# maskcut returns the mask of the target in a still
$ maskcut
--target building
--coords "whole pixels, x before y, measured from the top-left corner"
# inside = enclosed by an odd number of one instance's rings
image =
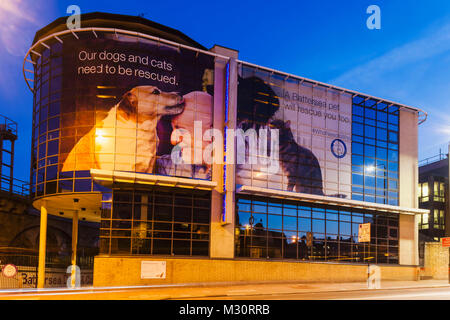
[[[76,264],[77,228],[79,219],[98,222],[100,235],[99,253],[94,260],[94,285],[113,285],[213,281],[266,280],[353,281],[366,279],[368,263],[382,265],[384,277],[415,278],[418,262],[418,217],[427,211],[417,207],[417,126],[427,118],[420,109],[238,60],[238,51],[216,45],[209,50],[180,32],[142,18],[102,13],[82,14],[80,29],[67,30],[65,18],[60,18],[38,31],[24,62],[24,74],[34,97],[31,187],[34,207],[41,211],[40,280],[44,274],[46,220],[48,215],[60,215],[73,221],[72,264]],[[370,222],[370,241],[358,240],[359,227]]]
[[[421,208],[429,210],[429,213],[422,214],[419,220],[419,246],[420,258],[423,259],[423,247],[425,242],[430,242],[439,241],[444,237],[448,236],[450,231],[448,228],[449,224],[449,203],[448,199],[449,181],[449,160],[448,153],[444,154],[440,153],[439,155],[431,158],[425,159],[419,163],[419,186],[418,190],[419,206]]]

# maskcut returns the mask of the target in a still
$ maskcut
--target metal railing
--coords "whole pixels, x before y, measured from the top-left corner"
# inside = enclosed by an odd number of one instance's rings
[[[19,253],[15,252],[7,253],[0,253],[0,289],[27,288],[37,288],[38,261],[38,257],[37,253]],[[65,287],[68,275],[67,268],[71,263],[71,256],[46,256],[45,279],[45,287]],[[81,256],[77,264],[81,270],[81,286],[92,285],[94,256]],[[2,273],[2,269],[6,264],[11,264],[15,266],[17,270],[17,274],[13,277],[9,278],[5,277]]]
[[[443,160],[448,158],[448,154],[442,153],[440,150],[439,154],[435,155],[436,156],[429,157],[419,161],[418,163],[419,167]]]
[[[30,183],[19,179],[13,178],[3,175],[1,176],[0,177],[0,190],[3,191],[22,196],[27,197],[30,193]]]
[[[14,121],[5,116],[1,115],[0,116],[0,133],[5,132],[12,134],[17,137],[17,123]]]
[[[16,253],[8,254],[0,253],[0,264],[11,264],[30,267],[37,267],[39,258],[37,254],[14,254]],[[71,263],[71,256],[46,256],[46,268],[67,268]],[[93,267],[94,257],[88,256],[82,257],[78,257],[77,265],[83,269],[92,269]]]

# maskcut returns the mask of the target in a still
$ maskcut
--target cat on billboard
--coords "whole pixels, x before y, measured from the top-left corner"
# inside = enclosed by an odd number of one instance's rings
[[[279,109],[280,103],[278,98],[272,88],[261,79],[257,77],[240,78],[238,85],[238,128],[245,130],[253,129],[258,130],[268,127],[279,130],[279,145],[280,171],[274,176],[286,176],[288,181],[285,190],[291,191],[323,195],[322,176],[321,169],[318,161],[314,154],[308,149],[297,144],[292,133],[289,120],[278,119],[274,116]],[[247,164],[237,166],[237,184],[251,184],[251,177],[246,176],[246,171],[252,171],[257,173],[253,176],[259,178],[263,175],[261,169]],[[246,145],[246,151],[248,154],[248,148]]]
[[[294,80],[286,80],[285,76],[274,76],[269,73],[265,74],[261,71],[247,66],[241,70],[238,80],[238,91],[237,124],[238,128],[246,132],[245,136],[249,138],[245,146],[236,151],[240,156],[250,160],[250,154],[252,139],[252,132],[260,136],[265,129],[278,130],[278,138],[279,168],[278,172],[268,174],[263,166],[255,163],[247,162],[237,165],[236,174],[236,184],[243,185],[318,195],[323,195],[344,198],[349,195],[348,189],[351,183],[350,176],[343,173],[337,173],[337,166],[350,168],[349,150],[343,140],[351,135],[351,124],[343,122],[351,111],[351,102],[342,97],[340,93],[330,90],[326,91],[317,89]],[[263,153],[258,154],[258,158],[271,157]],[[270,151],[269,144],[262,148]],[[331,137],[342,137],[334,139],[330,141]],[[254,76],[257,71],[261,76]]]

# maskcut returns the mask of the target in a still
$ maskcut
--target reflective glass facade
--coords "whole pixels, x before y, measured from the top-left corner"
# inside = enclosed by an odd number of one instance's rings
[[[261,259],[293,259],[307,261],[326,261],[368,263],[398,263],[399,223],[398,215],[376,212],[327,206],[313,205],[306,203],[247,196],[239,196],[236,207],[235,250],[236,257],[241,257]],[[371,243],[362,243],[358,241],[358,229],[360,223],[371,223]],[[311,236],[311,243],[309,246],[307,238]]]
[[[190,49],[182,49],[143,38],[99,31],[95,33],[82,33],[76,38],[71,34],[59,36],[63,44],[55,39],[48,40],[45,47],[39,48],[39,55],[33,55],[35,63],[31,182],[32,187],[31,194],[35,197],[58,193],[106,191],[91,180],[90,169],[126,171],[211,180],[210,168],[203,163],[191,164],[174,164],[170,156],[173,147],[171,136],[175,128],[185,130],[196,121],[203,121],[203,131],[210,128],[213,117],[212,95],[214,84],[207,75],[214,71],[214,56],[200,53]],[[103,70],[107,61],[113,64],[119,62],[119,56],[105,53],[113,50],[121,52],[120,57],[129,57],[124,61],[120,60],[120,67],[136,68],[134,76],[123,77],[118,70],[115,74],[88,72],[94,63]],[[143,77],[137,68],[147,65],[135,63],[129,59],[145,57],[151,57],[149,70],[166,73],[152,73],[150,78]],[[116,109],[125,110],[131,103],[127,97],[132,97],[134,106],[130,114],[140,113],[134,122],[127,122]],[[183,115],[177,118],[177,128],[171,116],[183,109]],[[154,114],[146,108],[151,102],[156,105]],[[180,80],[175,84],[170,83],[175,77]],[[98,54],[97,60],[90,59],[94,54]]]
[[[100,231],[100,253],[115,255],[158,255],[209,256],[210,219],[211,193],[206,191],[195,191],[183,189],[167,189],[159,187],[151,191],[123,190],[114,190],[111,194],[103,193],[102,213]]]
[[[35,69],[35,84],[33,118],[32,156],[31,179],[31,195],[37,197],[49,194],[69,192],[77,192],[100,191],[105,189],[92,182],[89,171],[77,171],[59,172],[62,165],[60,155],[70,152],[67,148],[89,130],[90,126],[78,126],[79,119],[84,115],[81,110],[74,110],[68,113],[61,113],[61,107],[63,91],[62,66],[62,43],[54,42],[49,49],[44,49],[36,62]],[[65,129],[60,129],[65,121]]]
[[[352,132],[352,199],[369,202],[374,202],[382,204],[398,205],[399,190],[399,108],[394,105],[389,105],[381,101],[377,101],[363,96],[354,96],[353,101]]]

